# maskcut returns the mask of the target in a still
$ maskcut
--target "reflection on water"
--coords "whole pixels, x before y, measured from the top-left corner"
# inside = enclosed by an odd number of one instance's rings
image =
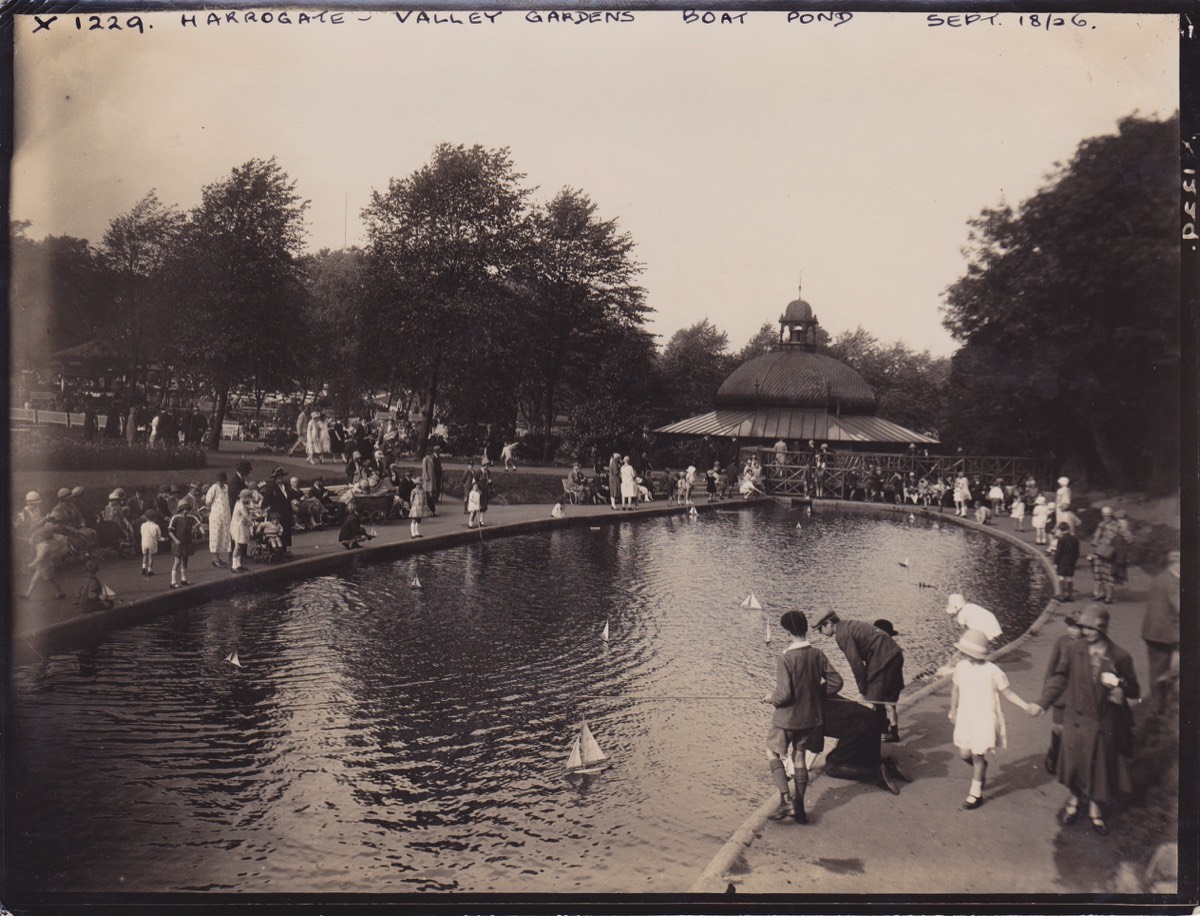
[[[942,663],[955,634],[943,606],[955,589],[998,612],[1009,638],[1020,632],[1045,603],[1050,589],[1038,565],[1006,543],[965,530],[834,512],[809,516],[773,507],[505,538],[295,583],[274,594],[222,599],[112,636],[98,648],[17,672],[11,778],[19,796],[8,822],[17,828],[10,878],[64,890],[307,892],[684,892],[720,845],[770,789],[762,749],[770,711],[757,700],[772,684],[775,656],[787,643],[776,621],[783,610],[830,607],[851,618],[889,617],[901,633],[909,677]],[[598,777],[565,777],[564,765],[571,740],[584,716],[616,765]],[[834,644],[816,639],[853,684]],[[752,591],[766,611],[737,606]],[[235,647],[245,668],[223,662]]]

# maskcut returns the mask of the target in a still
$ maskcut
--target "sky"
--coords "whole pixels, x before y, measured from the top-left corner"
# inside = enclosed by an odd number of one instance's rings
[[[881,340],[944,356],[957,346],[942,326],[943,292],[964,272],[969,220],[986,207],[1021,203],[1088,137],[1114,132],[1122,116],[1166,117],[1178,108],[1178,35],[1175,15],[1087,15],[1036,24],[1014,13],[971,22],[933,24],[925,13],[854,13],[840,23],[789,20],[787,13],[755,11],[726,23],[688,22],[683,11],[630,11],[623,22],[551,22],[511,10],[477,23],[400,20],[391,12],[342,13],[342,22],[278,22],[248,21],[244,5],[233,22],[189,24],[180,12],[141,15],[140,29],[125,15],[16,17],[12,218],[30,220],[29,236],[74,235],[98,244],[109,222],[154,189],[162,201],[186,211],[199,203],[201,190],[249,159],[275,157],[309,201],[309,249],[365,243],[360,213],[372,193],[424,166],[439,142],[506,149],[538,200],[546,202],[564,187],[578,188],[635,240],[654,331],[661,339],[706,318],[726,333],[735,352],[801,292],[831,336],[861,326]]]

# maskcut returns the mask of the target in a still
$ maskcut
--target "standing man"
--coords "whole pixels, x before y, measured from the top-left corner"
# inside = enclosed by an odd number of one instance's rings
[[[431,515],[437,516],[436,506],[442,491],[443,470],[440,455],[440,449],[439,445],[434,445],[430,453],[425,456],[422,461],[422,482]]]
[[[877,725],[876,732],[881,735],[887,731],[887,719],[880,704],[897,702],[903,686],[903,654],[899,647],[887,633],[871,624],[856,620],[841,620],[834,610],[825,610],[818,617],[814,629],[823,635],[834,639],[846,658],[854,675],[860,695],[865,701],[876,704]]]
[[[1180,551],[1173,550],[1167,553],[1167,567],[1152,580],[1146,600],[1145,613],[1141,635],[1147,647],[1151,680],[1151,709],[1157,713],[1162,712],[1168,695],[1179,676],[1180,618]]]
[[[234,506],[238,500],[242,491],[249,488],[248,476],[252,468],[251,462],[243,460],[238,462],[235,467],[235,472],[228,484],[230,507]]]
[[[295,442],[288,450],[287,455],[290,456],[298,449],[304,450],[306,446],[309,416],[302,405],[296,419],[295,427],[297,438]]]

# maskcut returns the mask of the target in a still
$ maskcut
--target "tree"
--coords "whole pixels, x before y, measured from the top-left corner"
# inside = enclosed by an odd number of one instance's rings
[[[216,413],[211,428],[210,447],[217,449],[231,385],[248,381],[257,389],[273,387],[289,376],[295,349],[304,295],[299,259],[306,232],[304,216],[309,204],[296,194],[294,183],[274,160],[253,159],[233,169],[228,178],[204,187],[201,202],[191,213],[178,256],[170,269],[179,304],[173,346],[176,361],[184,361],[208,378],[216,395]]]
[[[139,369],[148,344],[155,351],[161,351],[166,307],[166,268],[180,241],[186,220],[175,208],[163,205],[153,189],[127,213],[113,219],[103,238],[98,254],[100,262],[109,275],[111,286],[113,321],[110,334],[126,351],[129,361],[129,385],[136,388]]]
[[[1016,210],[1006,206],[986,209],[971,222],[966,273],[945,291],[944,324],[964,345],[953,359],[949,431],[964,445],[975,445],[985,427],[1003,430],[1023,424],[1023,439],[1037,452],[1077,457],[1116,487],[1137,483],[1163,493],[1178,486],[1180,355],[1178,204],[1178,116],[1162,121],[1131,117],[1121,120],[1117,134],[1083,140],[1070,164],[1058,167],[1045,186]],[[985,421],[970,427],[960,420],[968,413],[978,413]],[[1032,382],[1037,390],[1027,395],[1012,395]],[[978,378],[995,378],[995,384],[983,385]]]
[[[403,180],[392,179],[386,192],[375,191],[363,214],[367,230],[370,279],[380,313],[399,342],[398,372],[425,393],[418,439],[419,449],[423,454],[432,426],[442,373],[472,357],[475,337],[489,323],[510,320],[501,307],[509,298],[505,283],[522,251],[521,229],[528,192],[519,185],[524,176],[515,172],[506,148],[494,151],[441,144],[435,149],[432,161]]]
[[[764,322],[737,355],[736,360],[739,365],[759,356],[772,352],[779,344],[779,332],[778,327],[770,322]]]
[[[28,237],[29,222],[11,223],[10,254],[12,267],[10,291],[11,352],[16,366],[31,368],[44,366],[56,351],[86,342],[104,333],[108,323],[103,275],[87,240],[68,236],[48,236],[39,241]]]
[[[664,412],[668,417],[680,418],[713,410],[716,392],[735,366],[734,357],[727,353],[728,335],[720,331],[705,318],[692,326],[676,331],[667,344],[659,360],[659,374],[661,379]]]
[[[597,345],[607,331],[623,331],[641,327],[649,310],[644,303],[644,291],[633,282],[643,269],[633,258],[634,242],[628,234],[620,232],[616,221],[598,218],[596,205],[582,192],[567,187],[545,206],[537,208],[531,213],[529,252],[518,267],[518,296],[524,320],[522,326],[531,372],[522,388],[536,390],[526,401],[537,404],[543,423],[545,449],[549,449],[552,427],[559,405],[562,386],[576,383],[595,366],[600,352]]]

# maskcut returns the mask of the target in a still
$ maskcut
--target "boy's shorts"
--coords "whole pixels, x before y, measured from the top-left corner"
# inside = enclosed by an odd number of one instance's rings
[[[788,756],[788,746],[792,746],[794,754],[798,754],[802,751],[810,751],[817,755],[824,750],[824,740],[823,729],[820,725],[808,729],[792,730],[772,726],[769,731],[766,744],[769,751],[776,754],[782,758]]]

